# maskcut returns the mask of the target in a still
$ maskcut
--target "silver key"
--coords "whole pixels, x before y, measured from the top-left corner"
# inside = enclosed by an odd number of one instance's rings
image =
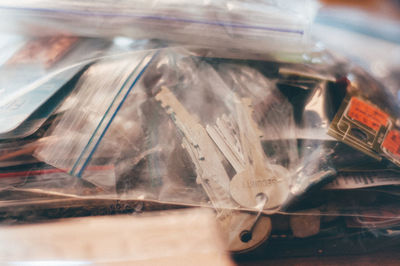
[[[237,252],[251,249],[257,246],[267,239],[271,231],[271,223],[270,218],[238,211],[239,205],[230,198],[230,180],[223,166],[214,143],[210,138],[206,131],[176,98],[174,94],[167,88],[163,87],[159,93],[155,97],[171,117],[177,127],[182,134],[182,144],[189,154],[195,166],[197,174],[197,181],[204,189],[217,212],[217,220],[222,231],[228,241],[230,250]]]
[[[216,144],[235,170],[236,174],[232,179],[230,185],[230,193],[234,200],[242,206],[250,208],[254,208],[260,199],[266,199],[264,209],[273,209],[279,207],[287,198],[289,191],[287,179],[288,171],[282,166],[270,164],[266,161],[264,151],[261,145],[261,139],[262,135],[252,117],[253,110],[251,106],[251,100],[247,98],[239,99],[237,96],[235,100],[235,106],[237,118],[237,130],[227,129],[228,124],[231,128],[234,123],[232,118],[228,123],[226,117],[221,118],[214,127],[208,126],[207,131]],[[222,119],[226,123],[219,123]],[[234,140],[240,139],[238,143]],[[234,134],[239,136],[230,136]]]

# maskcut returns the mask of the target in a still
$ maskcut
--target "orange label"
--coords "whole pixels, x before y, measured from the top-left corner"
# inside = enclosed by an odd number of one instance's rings
[[[355,120],[372,129],[378,131],[381,126],[387,126],[389,117],[389,115],[377,108],[357,98],[352,97],[350,102],[350,106],[347,114],[351,119]]]
[[[38,62],[43,63],[45,67],[49,67],[55,63],[67,53],[78,40],[78,37],[60,36],[54,37],[45,37],[36,39],[30,41],[21,48],[12,58],[8,60],[7,64],[22,64],[27,63]]]
[[[395,130],[391,130],[387,135],[382,144],[382,148],[383,147],[389,152],[395,155],[400,156],[400,131]]]

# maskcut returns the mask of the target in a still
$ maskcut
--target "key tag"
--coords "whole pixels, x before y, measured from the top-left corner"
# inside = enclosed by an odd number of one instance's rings
[[[260,216],[260,217],[250,213],[242,212],[235,211],[222,222],[220,218],[217,219],[222,232],[226,234],[224,238],[228,240],[228,248],[231,252],[240,253],[255,249],[257,247],[263,243],[267,240],[271,233],[272,229],[271,219],[266,216]]]
[[[287,169],[279,165],[271,165],[269,170],[255,171],[254,168],[248,168],[242,172],[233,177],[230,184],[230,189],[232,198],[241,205],[250,208],[257,206],[258,201],[264,197],[266,198],[264,209],[276,209],[287,199],[289,192],[289,184],[285,177],[289,174]]]

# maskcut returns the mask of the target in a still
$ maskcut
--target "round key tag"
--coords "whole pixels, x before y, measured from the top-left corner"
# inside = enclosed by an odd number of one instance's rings
[[[232,198],[239,204],[244,207],[251,208],[258,208],[260,198],[265,198],[265,204],[263,209],[271,209],[279,207],[287,198],[289,191],[289,184],[287,179],[288,175],[288,170],[280,165],[272,165],[270,170],[267,169],[260,171],[255,170],[255,168],[247,168],[233,177],[230,183],[230,190]]]

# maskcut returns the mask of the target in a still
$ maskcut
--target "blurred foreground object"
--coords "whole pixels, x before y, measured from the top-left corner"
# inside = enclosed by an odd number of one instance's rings
[[[0,261],[22,265],[42,264],[56,265],[60,264],[65,265],[200,265],[208,264],[225,266],[233,265],[225,252],[217,231],[212,213],[204,210],[193,210],[161,212],[141,217],[123,216],[67,219],[56,222],[31,225],[24,225],[8,227],[2,227],[0,231],[2,246],[0,253]]]

